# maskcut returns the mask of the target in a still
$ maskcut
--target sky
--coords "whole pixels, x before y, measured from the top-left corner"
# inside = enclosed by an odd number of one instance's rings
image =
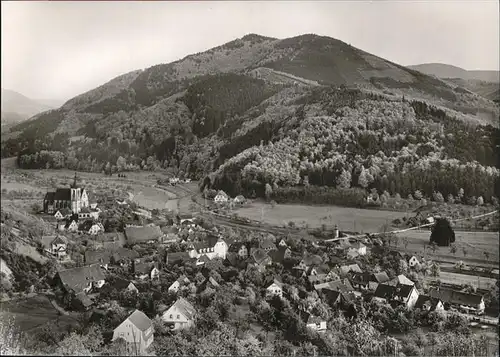
[[[177,60],[190,54],[200,52],[252,33],[279,38],[285,38],[310,33],[336,38],[373,54],[403,65],[438,62],[455,65],[466,69],[499,70],[499,4],[497,0],[371,1],[263,1],[143,2],[69,2],[1,1],[1,87],[17,91],[31,98],[65,100],[94,88],[123,73]]]

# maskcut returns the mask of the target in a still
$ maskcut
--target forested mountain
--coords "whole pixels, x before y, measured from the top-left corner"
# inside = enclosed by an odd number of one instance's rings
[[[496,149],[498,105],[451,82],[445,82],[374,56],[335,39],[313,35],[307,35],[281,40],[252,34],[205,52],[192,55],[178,61],[124,74],[97,88],[68,101],[61,108],[40,114],[12,128],[8,136],[2,137],[2,157],[18,155],[20,166],[29,168],[66,167],[82,170],[103,171],[171,167],[194,178],[203,178],[210,174],[210,185],[235,193],[264,195],[268,186],[278,195],[293,195],[292,191],[306,187],[325,186],[331,189],[357,187],[407,195],[419,189],[426,196],[438,191],[456,196],[461,188],[469,196],[483,196],[485,200],[491,200],[493,184],[498,176]]]
[[[439,78],[458,78],[468,80],[473,80],[489,82],[494,83],[500,83],[500,71],[474,70],[466,70],[462,68],[446,64],[438,63],[427,63],[425,64],[413,65],[407,67],[426,74],[435,76]]]

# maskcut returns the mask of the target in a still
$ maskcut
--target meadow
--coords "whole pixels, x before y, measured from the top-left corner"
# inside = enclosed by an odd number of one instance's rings
[[[438,277],[426,276],[425,280],[429,281],[428,282],[440,280],[442,283],[458,285],[470,285],[476,288],[489,290],[497,281],[494,279],[485,277],[462,274],[458,273],[446,272],[441,271]]]
[[[406,213],[402,212],[396,212],[368,209],[363,209],[335,206],[317,206],[294,204],[279,204],[273,207],[263,202],[255,201],[249,205],[240,208],[234,211],[240,216],[254,220],[261,220],[265,223],[280,226],[287,225],[290,221],[294,222],[296,226],[303,226],[308,225],[309,228],[316,228],[320,227],[324,224],[331,229],[336,224],[341,231],[355,231],[364,233],[373,232],[380,232],[382,227],[386,224],[390,224],[393,219],[405,217]]]

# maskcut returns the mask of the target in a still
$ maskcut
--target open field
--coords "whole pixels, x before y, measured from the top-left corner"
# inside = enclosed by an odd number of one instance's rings
[[[261,220],[263,215],[263,221],[273,225],[282,226],[292,221],[299,226],[307,223],[310,228],[314,228],[321,227],[322,223],[332,228],[336,223],[341,231],[378,232],[384,224],[389,223],[396,218],[400,218],[405,216],[405,212],[395,212],[376,210],[351,208],[336,206],[314,206],[295,204],[281,204],[277,205],[273,208],[268,204],[256,201],[249,206],[240,208],[235,211],[239,216],[248,218],[254,220]]]
[[[52,328],[64,329],[71,324],[73,326],[78,324],[75,313],[71,315],[60,315],[59,313],[50,302],[47,296],[40,295],[24,300],[18,300],[0,303],[0,317],[2,320],[13,319],[14,325],[16,327],[22,332],[33,332],[33,330],[41,328],[49,323]]]
[[[498,232],[455,232],[456,239],[455,243],[457,247],[457,252],[452,254],[449,247],[439,247],[435,253],[436,259],[443,258],[450,261],[457,261],[461,260],[465,262],[471,262],[473,266],[476,263],[481,263],[485,265],[498,265],[499,249],[499,239]],[[399,246],[409,253],[413,254],[424,255],[424,248],[429,242],[431,232],[428,230],[415,230],[396,234],[401,239],[405,237],[409,239],[406,249],[401,242]],[[427,255],[433,256],[434,254],[430,249],[426,249]],[[462,254],[465,247],[466,255]],[[486,258],[485,252],[489,255]]]
[[[428,276],[424,279],[430,282],[439,280],[443,283],[449,284],[464,285],[468,284],[476,288],[489,290],[496,282],[496,280],[491,278],[481,277],[470,275],[449,272],[445,272],[441,271],[439,277],[434,277]]]

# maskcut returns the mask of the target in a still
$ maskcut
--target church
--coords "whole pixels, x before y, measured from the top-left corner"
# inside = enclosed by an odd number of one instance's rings
[[[45,195],[43,208],[45,213],[53,214],[58,210],[64,208],[70,209],[74,214],[78,214],[81,210],[81,209],[89,206],[89,202],[87,193],[84,188],[79,187],[77,183],[77,177],[75,172],[74,182],[70,186],[70,188],[59,188],[54,192],[49,192]]]

